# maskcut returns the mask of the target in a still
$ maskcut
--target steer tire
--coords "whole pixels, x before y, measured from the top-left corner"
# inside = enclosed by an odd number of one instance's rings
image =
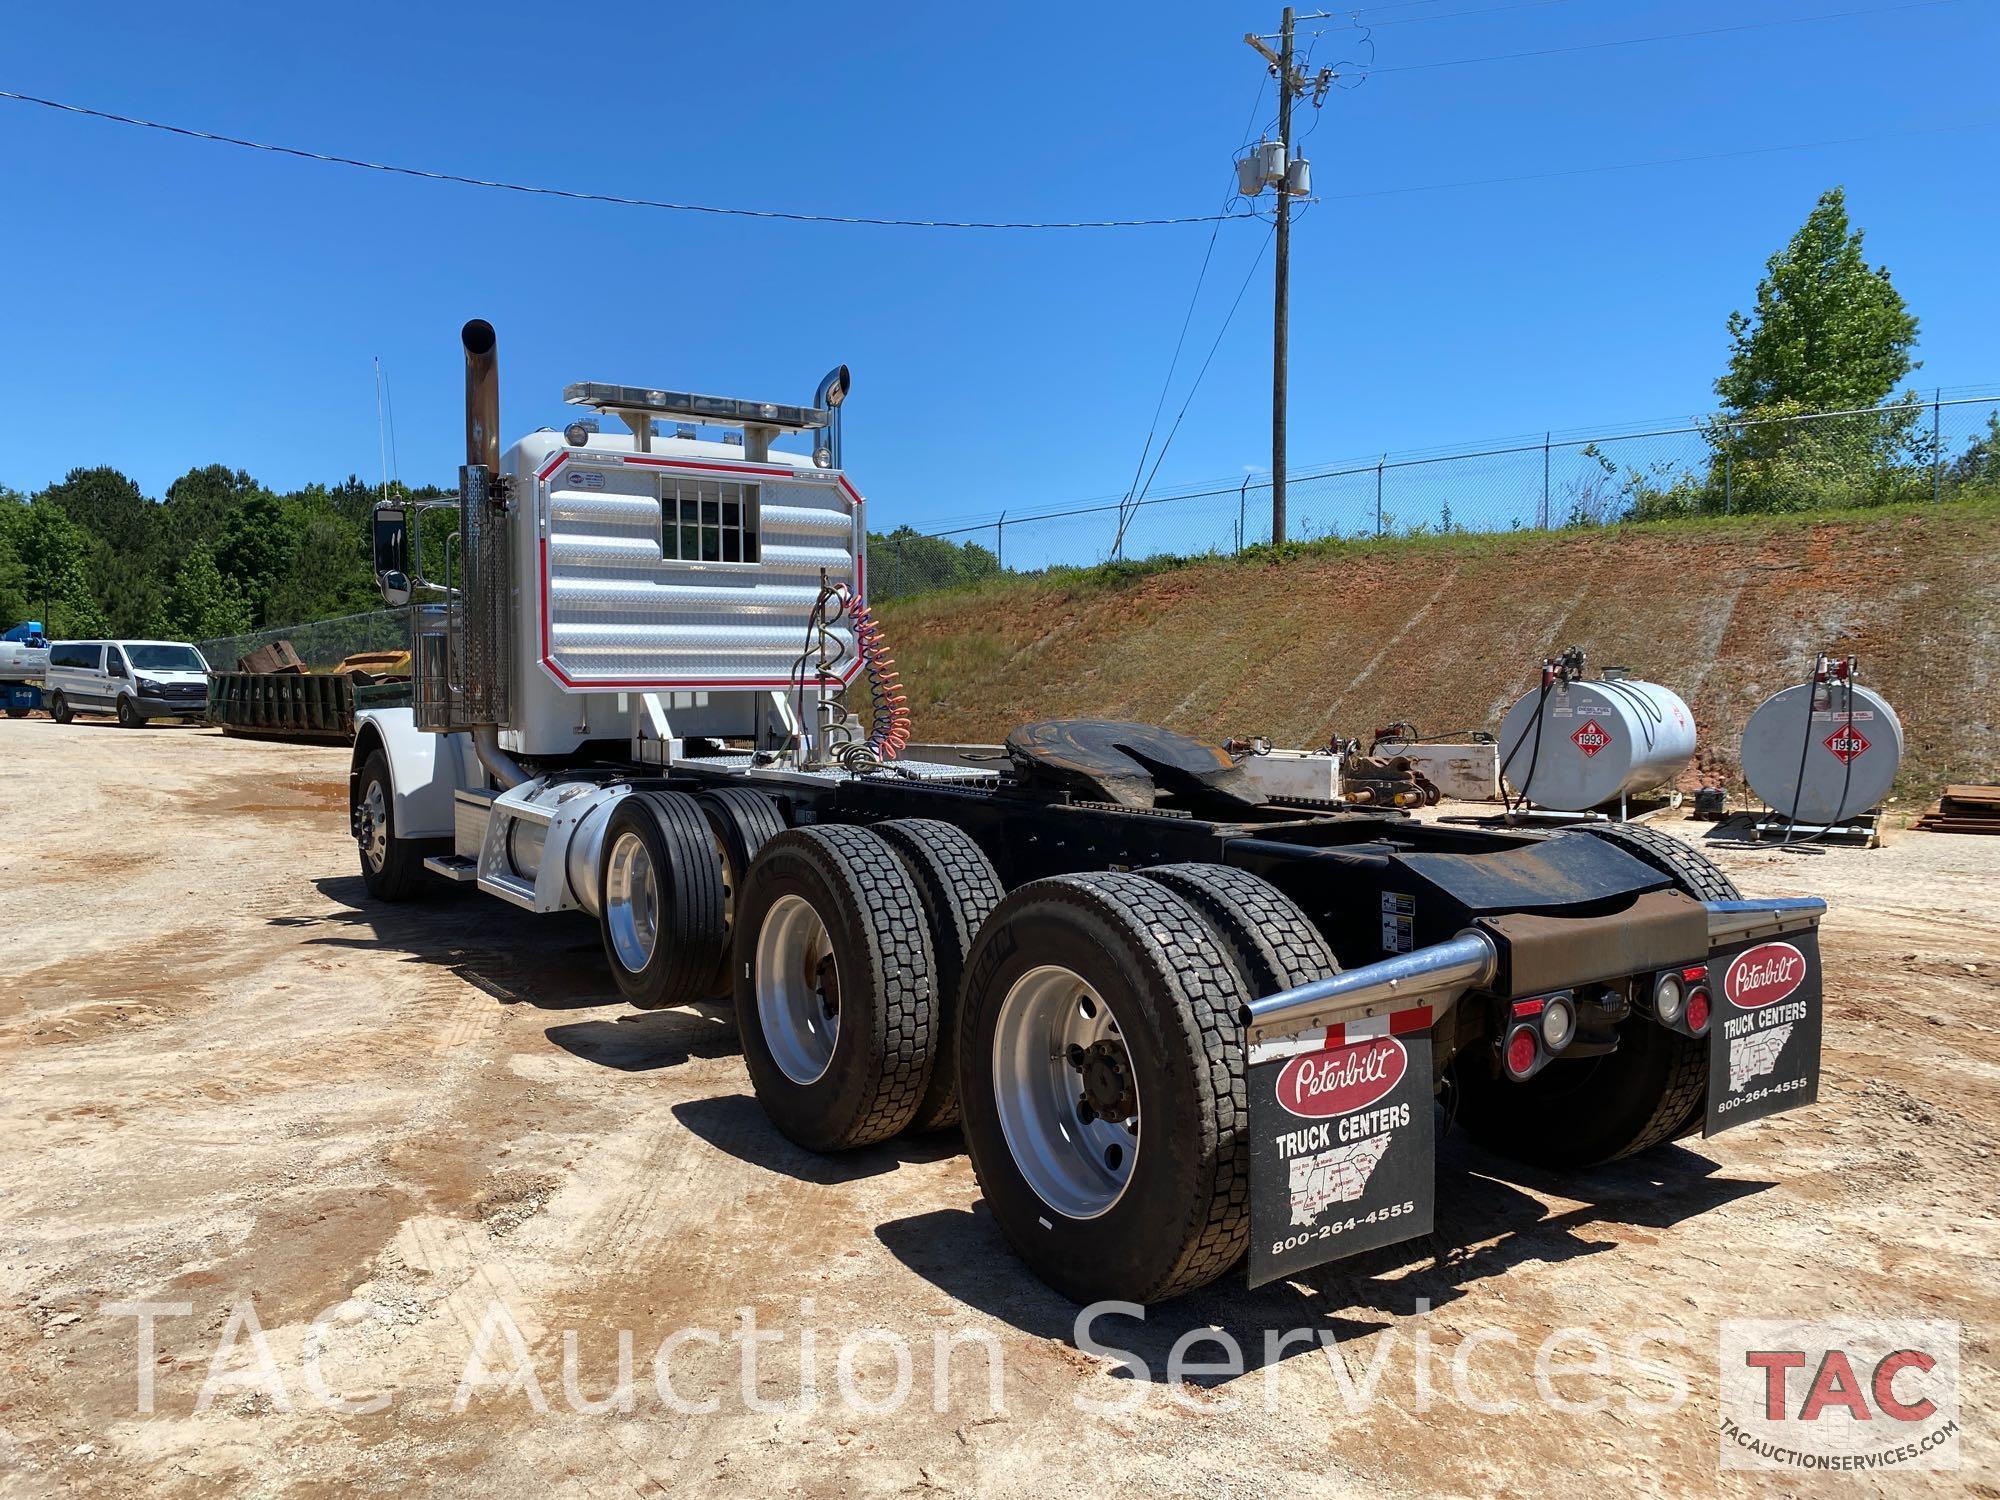
[[[782,1134],[810,1151],[833,1152],[885,1141],[909,1127],[925,1097],[935,1061],[939,1022],[933,953],[920,893],[905,867],[885,841],[864,827],[819,825],[782,832],[764,844],[739,899],[733,939],[735,1008],[747,1071],[761,1105]],[[802,910],[818,920],[826,949],[815,964],[809,948],[790,952],[783,941],[786,921],[800,922]],[[831,1004],[802,1021],[791,996],[810,1009],[815,997]],[[801,1032],[825,1055],[800,1061]],[[796,973],[792,962],[814,966]]]
[[[730,995],[733,985],[733,924],[751,866],[767,841],[784,830],[786,825],[774,801],[768,795],[746,788],[728,787],[705,790],[694,794],[706,817],[720,858],[724,887],[725,936],[713,986],[715,995]]]
[[[1190,863],[1147,867],[1135,873],[1177,892],[1199,911],[1237,962],[1252,998],[1261,998],[1338,973],[1339,966],[1326,940],[1294,900],[1249,871],[1217,864]]]
[[[983,922],[1005,896],[1006,890],[988,857],[970,835],[954,825],[937,820],[915,818],[883,821],[871,829],[886,841],[912,877],[922,901],[933,950],[939,1015],[937,1056],[940,1060],[909,1129],[914,1134],[945,1129],[958,1124],[959,1110],[956,1065],[959,995],[965,958]]]
[[[1630,824],[1614,824],[1576,829],[1611,843],[1672,878],[1677,888],[1699,900],[1739,900],[1743,895],[1732,879],[1699,850],[1659,830]],[[1699,1132],[1705,1120],[1705,1087],[1697,1091],[1685,1113],[1665,1138],[1678,1140]],[[1706,1059],[1706,1043],[1692,1043]]]
[[[145,721],[129,696],[121,695],[117,701],[115,712],[116,720],[120,727],[129,729],[141,727]]]
[[[637,1008],[656,1009],[687,1005],[713,997],[725,935],[722,867],[702,807],[691,794],[669,791],[635,791],[618,800],[610,811],[602,839],[598,876],[600,934],[610,970],[623,997]],[[654,937],[651,948],[640,961],[637,952],[622,955],[614,926],[612,892],[615,855],[626,838],[637,840],[650,863],[656,885]]]
[[[1248,996],[1236,963],[1197,908],[1171,889],[1132,873],[1075,874],[1037,881],[1013,891],[985,922],[968,958],[961,994],[959,1070],[962,1126],[976,1178],[1002,1234],[1043,1281],[1080,1304],[1114,1297],[1147,1305],[1185,1293],[1222,1276],[1242,1257],[1249,1243],[1249,1160],[1244,1048],[1238,1012]],[[1009,1108],[1019,1111],[1023,1080],[998,1076],[1013,1065],[997,1045],[1001,1015],[1051,966],[1070,970],[1111,1010],[1135,1085],[1139,1128],[1123,1187],[1109,1201],[1072,1216],[1050,1202],[1022,1170],[1002,1119],[999,1090],[1009,1088]]]
[[[73,718],[73,710],[64,693],[57,691],[51,695],[49,702],[49,712],[52,719],[59,724],[69,724]]]
[[[419,893],[429,881],[423,866],[424,846],[419,841],[398,837],[396,832],[393,783],[387,754],[379,748],[368,754],[355,785],[353,818],[359,835],[359,809],[366,803],[372,786],[380,786],[385,841],[379,862],[373,859],[365,842],[357,845],[364,883],[371,898],[386,902],[405,902]]]

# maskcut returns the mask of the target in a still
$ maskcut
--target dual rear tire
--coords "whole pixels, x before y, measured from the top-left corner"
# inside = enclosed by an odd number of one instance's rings
[[[1246,1251],[1249,1229],[1247,1106],[1239,1009],[1249,997],[1323,976],[1337,967],[1322,937],[1291,900],[1248,873],[1212,865],[1055,877],[1004,895],[989,863],[960,829],[916,819],[872,827],[820,826],[774,837],[753,866],[737,917],[734,948],[737,1015],[747,1068],[764,1110],[787,1138],[814,1151],[840,1150],[931,1127],[956,1109],[978,1183],[1000,1230],[1042,1280],[1081,1302],[1114,1295],[1149,1303],[1183,1293],[1225,1274]]]
[[[1240,1009],[1249,998],[1327,975],[1337,968],[1323,938],[1289,897],[1247,872],[1216,865],[1182,865],[1136,872],[1072,875],[1034,882],[1012,893],[991,915],[968,958],[961,997],[959,1072],[966,1144],[982,1191],[1003,1234],[1043,1281],[1082,1303],[1114,1296],[1148,1304],[1188,1292],[1226,1273],[1247,1250],[1249,1231],[1248,1113]]]
[[[734,1004],[747,1069],[762,1106],[783,1135],[812,1151],[840,1151],[889,1139],[915,1122],[931,1083],[941,1028],[935,954],[916,883],[883,839],[864,827],[827,825],[786,831],[768,841],[750,872],[736,918]]]

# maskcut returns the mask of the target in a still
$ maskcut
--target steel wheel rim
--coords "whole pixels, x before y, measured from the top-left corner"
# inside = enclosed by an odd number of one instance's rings
[[[1130,1056],[1113,1012],[1094,988],[1065,966],[1049,965],[1032,969],[1013,984],[998,1008],[992,1055],[998,1120],[1015,1164],[1043,1202],[1070,1219],[1092,1219],[1112,1209],[1129,1186],[1139,1150],[1140,1099]],[[1104,1066],[1121,1067],[1129,1088],[1130,1115],[1113,1118],[1098,1112],[1087,1099],[1086,1073],[1076,1060],[1078,1052],[1095,1059],[1100,1079]]]
[[[642,973],[652,959],[659,936],[659,883],[651,852],[642,836],[629,830],[620,833],[611,849],[606,868],[605,922],[617,960],[629,973]]]
[[[360,838],[363,855],[371,869],[379,872],[384,866],[388,852],[387,807],[381,781],[370,781],[362,800]]]
[[[760,1027],[773,1059],[783,1074],[795,1084],[808,1085],[823,1077],[831,1063],[840,1031],[840,983],[830,935],[822,917],[804,897],[787,893],[772,904],[758,935],[753,974]]]

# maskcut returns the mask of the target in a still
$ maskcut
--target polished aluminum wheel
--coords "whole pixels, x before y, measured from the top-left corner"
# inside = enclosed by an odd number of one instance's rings
[[[1129,1184],[1139,1148],[1140,1100],[1130,1056],[1110,1008],[1090,985],[1068,968],[1050,965],[1033,969],[1014,983],[999,1006],[993,1045],[993,1079],[999,1123],[1016,1166],[1043,1201],[1070,1219],[1090,1219],[1110,1210]]]
[[[389,849],[388,821],[385,790],[380,780],[370,780],[361,801],[357,838],[369,869],[379,872],[385,867]]]
[[[629,830],[619,833],[608,858],[605,872],[604,920],[617,961],[631,974],[644,972],[653,955],[659,936],[659,884],[652,855],[645,841],[636,833]]]
[[[801,896],[787,893],[771,905],[758,936],[753,973],[760,1026],[775,1063],[790,1081],[803,1085],[813,1083],[825,1073],[832,1059],[839,1032],[840,985],[830,935],[818,912]]]

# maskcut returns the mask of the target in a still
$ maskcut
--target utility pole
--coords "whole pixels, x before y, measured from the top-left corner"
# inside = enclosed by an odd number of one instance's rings
[[[1267,61],[1277,82],[1279,101],[1278,128],[1281,151],[1275,175],[1266,179],[1276,190],[1273,356],[1272,467],[1272,544],[1281,545],[1286,539],[1286,495],[1288,366],[1290,201],[1294,194],[1309,192],[1309,179],[1301,164],[1293,164],[1291,123],[1294,99],[1311,92],[1317,107],[1332,79],[1331,69],[1324,69],[1314,78],[1305,77],[1294,66],[1295,9],[1289,6],[1283,9],[1278,48],[1276,52],[1255,34],[1246,34],[1244,41]]]

